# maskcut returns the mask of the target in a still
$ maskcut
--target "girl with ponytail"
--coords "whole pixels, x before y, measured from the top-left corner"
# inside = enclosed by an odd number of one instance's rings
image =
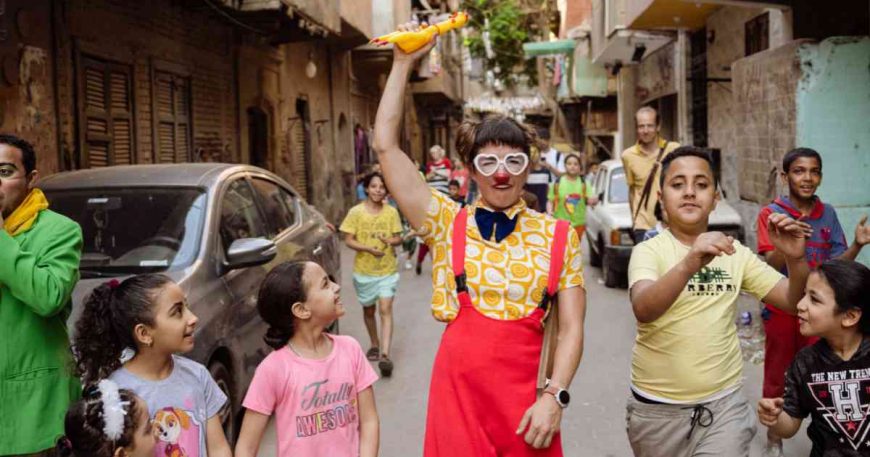
[[[108,380],[104,380],[85,388],[83,398],[70,406],[65,418],[65,435],[58,440],[56,447],[57,457],[153,457],[155,453],[156,440],[151,423],[147,406],[143,400],[128,390],[119,388],[117,384]]]
[[[235,452],[236,457],[255,457],[270,416],[275,415],[279,456],[300,456],[375,457],[378,451],[379,427],[372,385],[378,378],[359,345],[352,337],[326,334],[325,329],[346,312],[339,296],[340,286],[331,280],[321,266],[312,262],[287,262],[274,267],[264,279],[259,292],[257,306],[262,319],[270,326],[264,341],[275,350],[258,366],[243,404],[247,408]]]
[[[176,354],[187,353],[193,349],[197,317],[190,311],[182,288],[160,273],[133,276],[121,282],[112,280],[96,288],[86,300],[82,315],[77,322],[73,346],[78,373],[85,383],[98,383],[106,377],[123,388],[136,393],[147,410],[151,412],[157,438],[156,455],[231,456],[231,450],[222,429],[219,412],[227,400],[204,366]],[[71,427],[68,415],[67,430]]]

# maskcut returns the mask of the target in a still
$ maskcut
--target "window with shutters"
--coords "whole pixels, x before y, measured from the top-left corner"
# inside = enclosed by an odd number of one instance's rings
[[[191,145],[191,111],[190,78],[162,70],[154,70],[153,75],[152,86],[154,117],[154,141],[155,163],[174,163],[190,161],[192,156]]]
[[[81,165],[86,168],[135,163],[135,148],[132,70],[132,66],[82,55],[80,59],[78,91],[79,111],[78,122],[81,157]]]

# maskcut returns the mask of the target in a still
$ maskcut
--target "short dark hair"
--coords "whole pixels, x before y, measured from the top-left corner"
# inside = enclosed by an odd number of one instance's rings
[[[378,178],[382,181],[381,182],[385,184],[385,181],[383,177],[380,173],[374,172],[366,175],[363,179],[363,186],[364,188],[368,188],[374,178]]]
[[[820,170],[822,167],[822,159],[819,153],[813,149],[809,148],[800,147],[788,151],[784,156],[782,162],[782,171],[787,174],[792,163],[799,158],[814,158],[818,161]]]
[[[864,335],[870,335],[870,268],[858,262],[834,259],[825,262],[818,266],[814,272],[822,276],[834,292],[837,313],[843,313],[852,308],[858,308],[862,313],[858,326],[860,332]]]
[[[0,144],[5,144],[19,149],[22,153],[22,161],[27,174],[31,173],[36,167],[36,155],[32,144],[25,140],[14,135],[8,134],[0,134]]]
[[[460,184],[458,180],[454,179],[452,180],[450,180],[448,184],[448,188],[450,186],[455,186],[460,187]]]
[[[675,160],[686,157],[696,157],[702,159],[707,162],[710,167],[713,177],[715,187],[718,187],[718,179],[714,169],[712,157],[706,149],[693,146],[681,146],[665,156],[661,163],[661,172],[659,178],[659,183],[660,187],[663,187],[665,179],[665,175],[669,167]]]

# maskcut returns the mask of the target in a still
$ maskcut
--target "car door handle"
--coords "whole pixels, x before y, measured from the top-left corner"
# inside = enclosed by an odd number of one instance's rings
[[[323,247],[320,245],[318,245],[312,252],[312,254],[316,256],[321,254],[323,251]]]

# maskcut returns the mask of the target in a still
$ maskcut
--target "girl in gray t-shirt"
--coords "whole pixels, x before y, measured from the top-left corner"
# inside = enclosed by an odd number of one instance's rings
[[[108,377],[121,387],[133,391],[147,403],[158,440],[155,456],[182,455],[190,457],[231,457],[231,450],[223,431],[218,413],[227,400],[204,366],[175,354],[191,352],[194,343],[193,334],[198,320],[189,308],[183,291],[165,275],[147,274],[132,277],[120,282],[112,280],[96,288],[85,302],[83,313],[76,325],[75,349],[79,374],[87,384]]]

